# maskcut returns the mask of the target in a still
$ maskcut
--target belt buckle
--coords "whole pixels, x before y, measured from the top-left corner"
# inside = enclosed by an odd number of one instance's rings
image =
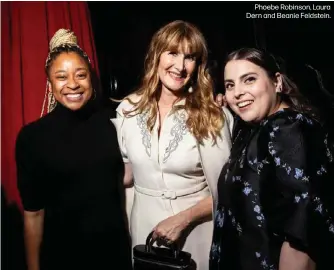
[[[175,199],[177,198],[176,193],[175,191],[169,190],[165,190],[164,192],[163,190],[162,196],[163,198],[168,199]]]

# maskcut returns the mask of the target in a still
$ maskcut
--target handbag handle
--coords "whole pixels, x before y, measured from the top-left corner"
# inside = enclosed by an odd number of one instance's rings
[[[147,237],[146,240],[145,251],[147,252],[151,252],[152,245],[153,245],[156,240],[153,240],[152,238],[154,231],[151,231]],[[172,251],[173,251],[174,257],[175,258],[177,259],[179,255],[180,251],[179,247],[178,246],[174,241],[171,245],[169,245]]]

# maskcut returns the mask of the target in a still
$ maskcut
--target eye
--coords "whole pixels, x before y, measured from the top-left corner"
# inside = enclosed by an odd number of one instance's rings
[[[63,75],[59,75],[55,77],[59,80],[65,80],[66,78],[67,77]]]
[[[226,91],[227,90],[231,90],[231,87],[232,89],[234,85],[231,83],[226,83],[225,86]]]
[[[249,84],[255,81],[257,79],[254,77],[249,77],[245,79],[245,83]]]
[[[85,73],[80,74],[76,75],[80,78],[86,78],[87,74]]]
[[[195,55],[188,55],[187,54],[186,59],[190,61],[195,61],[196,59]]]
[[[171,51],[167,54],[174,56],[177,56],[179,54],[176,52]]]

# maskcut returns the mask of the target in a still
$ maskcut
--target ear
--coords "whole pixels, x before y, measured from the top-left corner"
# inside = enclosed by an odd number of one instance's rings
[[[281,93],[283,90],[283,81],[282,74],[278,72],[275,75],[275,83],[274,81],[275,86],[276,90],[275,88],[276,93]]]

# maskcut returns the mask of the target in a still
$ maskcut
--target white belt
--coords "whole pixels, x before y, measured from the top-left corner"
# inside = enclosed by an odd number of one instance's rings
[[[157,197],[161,197],[165,199],[175,199],[178,197],[180,197],[192,194],[200,191],[207,187],[207,183],[206,182],[202,182],[202,183],[190,188],[178,190],[174,191],[175,190],[156,190],[144,188],[139,186],[135,184],[134,186],[136,191],[143,194],[150,196]]]

